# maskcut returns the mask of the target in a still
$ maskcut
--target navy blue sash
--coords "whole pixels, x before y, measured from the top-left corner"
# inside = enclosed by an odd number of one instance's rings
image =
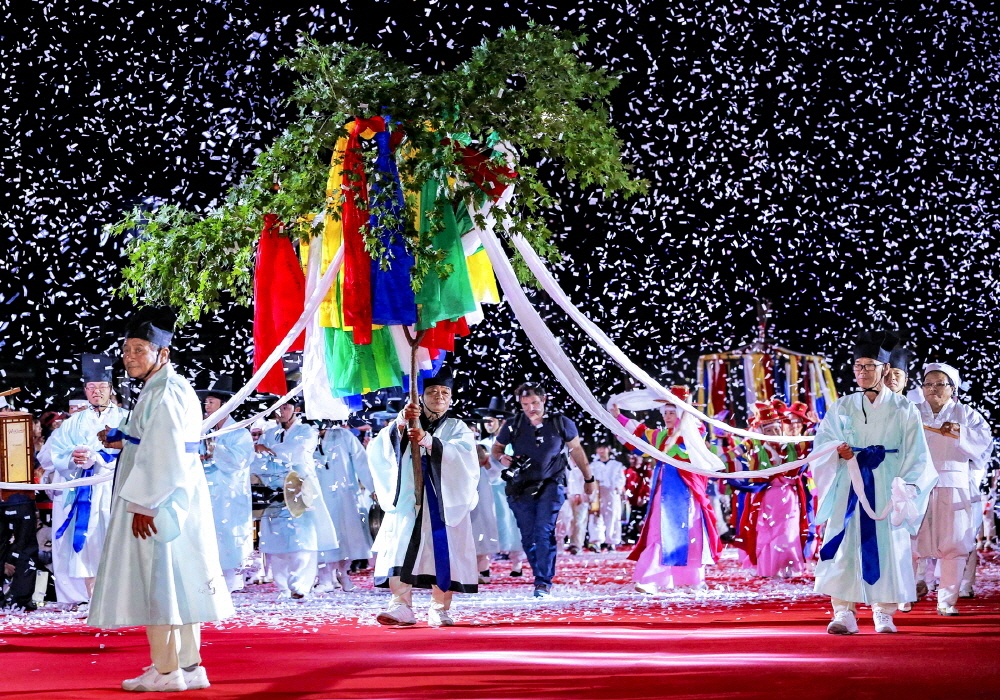
[[[881,575],[877,537],[876,522],[862,507],[859,514],[862,573],[863,580],[870,585],[878,581]],[[862,448],[852,448],[856,453],[866,497],[870,505],[874,508],[876,503],[874,471],[884,460],[886,454],[898,452],[898,450],[886,450],[881,444]],[[844,518],[843,529],[837,535],[826,542],[820,550],[820,559],[824,561],[833,559],[839,549],[846,534],[849,522],[856,509],[859,500],[852,483]]]
[[[451,587],[450,559],[446,526],[444,522],[440,505],[440,495],[437,493],[430,469],[430,457],[425,455],[422,459],[422,466],[427,504],[431,526],[435,568],[436,585],[443,591],[448,591]]]
[[[75,552],[80,552],[85,546],[92,506],[92,486],[87,485],[73,489],[73,502],[65,520],[56,533],[55,538],[60,539],[66,532],[71,522],[74,524],[73,535],[73,548]],[[115,461],[116,457],[102,450],[97,453],[108,463]],[[94,475],[94,467],[83,470],[79,478],[86,478]]]

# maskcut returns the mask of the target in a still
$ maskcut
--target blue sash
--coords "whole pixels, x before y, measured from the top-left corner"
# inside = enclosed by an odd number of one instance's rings
[[[73,548],[75,552],[80,552],[85,546],[92,506],[92,486],[87,485],[72,489],[73,502],[65,520],[56,533],[55,538],[60,539],[66,532],[71,522],[74,524],[73,535]],[[115,461],[116,457],[102,450],[97,453],[108,463]],[[85,478],[95,475],[92,467],[82,471],[80,478]]]
[[[137,445],[141,444],[141,439],[127,434],[117,428],[115,428],[107,432],[106,439],[109,442],[125,441]],[[185,452],[191,454],[198,454],[200,450],[201,441],[195,442],[185,442]]]
[[[688,566],[689,535],[689,515],[691,492],[675,467],[658,462],[654,476],[659,475],[659,527],[661,546],[661,566]]]
[[[863,580],[870,585],[878,581],[881,575],[877,537],[876,522],[862,507],[859,514],[862,575]],[[866,497],[869,503],[874,509],[876,501],[874,471],[884,460],[886,453],[895,453],[899,450],[886,450],[881,444],[862,448],[852,448],[856,453]],[[826,542],[820,550],[820,559],[824,561],[833,559],[838,551],[846,534],[849,522],[856,509],[859,500],[852,483],[844,518],[843,529],[835,536]]]
[[[436,491],[430,469],[430,457],[425,455],[422,459],[422,466],[425,489],[425,494],[427,499],[426,506],[428,510],[431,526],[435,568],[436,585],[443,591],[448,591],[451,587],[450,559],[446,527],[441,512],[439,495]],[[417,523],[417,529],[421,525]]]

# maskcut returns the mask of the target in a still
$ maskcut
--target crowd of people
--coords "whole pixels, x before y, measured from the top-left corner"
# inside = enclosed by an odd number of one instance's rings
[[[815,569],[816,590],[832,599],[831,634],[856,634],[858,604],[871,605],[876,632],[895,632],[893,616],[936,588],[936,609],[942,615],[958,615],[958,599],[974,595],[976,548],[995,539],[991,483],[985,483],[994,438],[982,415],[956,399],[962,380],[953,366],[931,362],[917,377],[918,395],[905,396],[909,367],[892,334],[865,333],[856,345],[852,370],[859,390],[836,401],[821,421],[805,404],[774,399],[754,405],[749,427],[762,439],[712,440],[703,422],[684,407],[692,400],[686,387],[671,388],[679,402],[659,399],[661,426],[645,425],[611,404],[610,411],[632,437],[628,444],[597,443],[589,457],[575,422],[553,409],[541,385],[523,384],[514,390],[515,411],[495,396],[467,422],[452,414],[454,382],[447,370],[424,380],[420,400],[341,423],[305,420],[296,399],[248,427],[226,416],[203,435],[202,423],[234,394],[229,376],[198,392],[168,362],[174,322],[153,313],[138,312],[127,327],[122,359],[126,373],[143,386],[134,405],[124,409],[111,387],[112,357],[88,354],[81,357],[84,398],[72,401],[68,413],[49,412],[38,419],[35,446],[37,492],[4,491],[2,515],[3,606],[30,610],[49,599],[101,628],[146,625],[153,666],[122,685],[127,691],[207,687],[199,653],[199,625],[232,614],[231,595],[251,584],[273,582],[279,596],[294,600],[356,588],[351,575],[369,575],[390,597],[377,622],[391,627],[416,624],[412,588],[430,589],[429,625],[452,626],[451,597],[490,583],[495,560],[510,560],[509,576],[522,576],[527,563],[535,598],[551,597],[559,556],[626,549],[635,564],[633,585],[640,594],[705,587],[706,573],[728,543],[737,549],[740,565],[757,576],[795,578]],[[57,491],[52,485],[110,473],[114,479]],[[726,461],[748,474],[732,480],[713,479]],[[644,454],[646,445],[670,457],[663,462]]]

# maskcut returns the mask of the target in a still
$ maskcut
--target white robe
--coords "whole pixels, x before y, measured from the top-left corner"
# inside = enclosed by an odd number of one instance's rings
[[[471,522],[477,555],[491,555],[499,552],[499,537],[496,508],[493,495],[493,488],[491,480],[491,469],[488,462],[487,467],[481,467],[478,489],[478,503],[470,514]]]
[[[621,530],[622,496],[625,486],[625,468],[619,460],[611,459],[605,463],[596,458],[590,465],[592,474],[597,481],[600,507],[599,513],[590,513],[589,530],[591,543],[619,545],[622,541]]]
[[[105,450],[96,435],[106,427],[116,428],[125,417],[125,411],[116,406],[109,406],[101,413],[89,408],[69,416],[58,429],[51,434],[47,443],[54,470],[61,482],[80,478],[86,469],[93,467],[93,477],[114,469],[114,460],[108,462],[98,453],[102,451],[116,458],[118,450]],[[109,481],[91,486],[91,508],[84,547],[79,553],[73,550],[73,530],[76,523],[70,523],[62,536],[56,539],[55,535],[64,524],[77,495],[77,489],[67,489],[53,492],[53,562],[58,575],[82,579],[96,576],[110,516],[112,483]],[[79,447],[90,451],[86,464],[78,465],[72,462],[72,452]]]
[[[202,462],[209,488],[222,569],[238,569],[253,550],[253,528],[250,483],[250,467],[255,455],[253,439],[247,430],[239,429],[214,438],[215,443],[212,457]],[[223,427],[234,423],[232,418],[226,418]]]
[[[368,524],[368,512],[361,509],[362,495],[362,486],[370,493],[374,487],[364,446],[349,429],[336,427],[328,429],[315,455],[317,480],[337,534],[339,544],[337,548],[320,552],[319,561],[326,563],[347,560],[367,559],[371,557],[373,541]]]
[[[202,407],[191,385],[168,364],[148,379],[128,420],[119,429],[141,443],[125,442],[119,458],[112,499],[112,513],[87,624],[104,629],[144,625],[180,625],[220,620],[233,614],[232,602],[220,566],[208,488],[197,450],[201,431]],[[145,539],[133,536],[132,522],[135,511],[153,516],[157,534]]]
[[[956,439],[928,431],[924,431],[939,480],[933,490],[927,512],[914,543],[915,556],[942,559],[964,559],[975,547],[975,538],[981,519],[974,505],[979,495],[979,485],[985,475],[983,455],[992,448],[992,435],[990,427],[979,413],[968,406],[949,400],[935,416],[929,404],[925,402],[918,405],[923,424],[938,429],[945,421],[960,424],[960,437]]]
[[[369,444],[367,450],[376,494],[385,514],[373,548],[378,555],[374,573],[376,585],[384,587],[391,576],[399,576],[403,582],[422,588],[429,588],[435,584],[435,565],[426,480],[419,532],[415,533],[416,503],[409,441],[404,437],[400,439],[398,427],[402,420],[385,427]],[[479,575],[470,515],[479,498],[478,487],[481,468],[472,431],[463,421],[445,417],[434,433],[431,453],[440,455],[440,475],[443,518],[446,527],[451,577],[450,591],[477,592]]]
[[[908,399],[883,388],[873,404],[859,392],[842,397],[832,405],[819,426],[814,445],[815,450],[843,443],[860,448],[877,445],[899,452],[885,454],[885,460],[874,470],[875,500],[871,505],[878,515],[890,501],[892,480],[898,476],[918,490],[917,507],[922,514],[936,480],[918,410]],[[835,558],[817,563],[815,591],[843,600],[868,603],[899,603],[915,601],[915,585],[911,555],[911,536],[916,531],[907,531],[909,526],[893,527],[888,519],[875,522],[879,554],[880,578],[872,585],[862,580],[859,524],[861,508],[859,503],[848,525],[847,531]],[[811,463],[819,497],[815,521],[827,523],[823,538],[828,542],[844,529],[844,521],[851,485],[845,462],[834,453]]]
[[[331,550],[339,546],[339,540],[324,499],[319,497],[320,489],[313,455],[318,439],[318,432],[313,426],[296,421],[286,432],[280,425],[266,431],[261,437],[258,444],[268,447],[276,453],[276,457],[254,462],[253,471],[267,487],[280,490],[288,473],[294,470],[302,480],[310,484],[303,487],[314,489],[318,497],[299,518],[293,518],[283,503],[274,504],[265,509],[260,526],[260,551],[270,555],[297,552],[317,552]]]

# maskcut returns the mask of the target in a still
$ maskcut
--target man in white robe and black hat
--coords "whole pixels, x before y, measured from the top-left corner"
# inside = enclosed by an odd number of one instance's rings
[[[243,589],[245,581],[237,572],[253,550],[253,527],[250,482],[250,469],[255,457],[254,442],[248,430],[240,427],[202,441],[201,457],[210,492],[221,565],[230,592]],[[196,391],[203,404],[206,420],[233,396],[231,375],[221,375],[209,389]],[[235,423],[231,416],[227,416],[210,428],[211,432],[224,430]]]
[[[199,456],[202,410],[193,388],[168,362],[175,318],[167,308],[145,308],[135,313],[126,326],[123,361],[127,375],[144,384],[134,407],[118,428],[99,434],[106,448],[120,449],[112,496],[112,512],[87,624],[104,629],[145,626],[152,662],[140,676],[122,682],[124,691],[176,691],[210,686],[200,655],[200,624],[232,616],[233,606],[221,570],[208,488]]]
[[[388,609],[377,616],[378,623],[395,626],[416,624],[412,608],[412,587],[431,589],[431,604],[427,619],[431,626],[450,626],[454,623],[449,613],[453,592],[474,593],[478,591],[477,557],[470,515],[477,503],[480,468],[473,432],[465,423],[448,415],[452,402],[453,381],[449,371],[442,369],[435,378],[425,379],[420,405],[409,403],[394,421],[377,435],[367,446],[370,467],[378,500],[385,514],[373,548],[377,554],[374,576],[376,587],[389,587],[392,597]],[[418,449],[419,461],[415,464],[411,451]]]
[[[251,470],[261,484],[281,494],[281,499],[266,507],[261,520],[259,549],[268,559],[269,567],[280,596],[301,599],[310,594],[317,578],[319,552],[335,550],[340,545],[339,537],[321,492],[314,456],[318,440],[318,429],[300,419],[298,399],[293,399],[277,409],[278,425],[266,431],[255,446],[256,451],[264,455],[264,459],[255,461]]]
[[[90,601],[111,514],[112,482],[108,482],[53,492],[53,529],[52,552],[57,600],[62,603],[77,604]],[[85,409],[69,416],[47,441],[51,461],[59,482],[100,475],[114,469],[119,450],[105,448],[97,436],[106,427],[116,428],[125,417],[126,412],[112,403],[112,371],[114,360],[109,356],[101,354],[83,354],[81,369],[87,403]]]
[[[937,594],[937,613],[946,616],[959,615],[956,605],[969,555],[975,551],[976,533],[981,521],[978,511],[980,495],[979,487],[985,475],[983,455],[992,449],[992,430],[979,412],[957,400],[957,393],[961,384],[959,370],[943,362],[924,365],[922,387],[925,401],[918,405],[930,453],[938,479],[930,496],[928,508],[914,543],[914,561],[918,582],[922,579],[925,558],[936,558],[941,571]]]
[[[841,397],[832,405],[818,427],[813,450],[837,447],[834,452],[811,462],[819,498],[815,521],[826,524],[825,539],[815,571],[815,591],[830,596],[834,615],[826,630],[832,634],[856,634],[859,630],[856,619],[856,604],[870,604],[876,633],[896,633],[893,617],[899,604],[916,600],[911,553],[911,535],[915,534],[936,479],[917,406],[885,385],[890,366],[890,354],[899,339],[892,333],[877,331],[861,333],[854,349],[852,371],[860,391]],[[890,510],[895,504],[906,517],[890,519]]]

